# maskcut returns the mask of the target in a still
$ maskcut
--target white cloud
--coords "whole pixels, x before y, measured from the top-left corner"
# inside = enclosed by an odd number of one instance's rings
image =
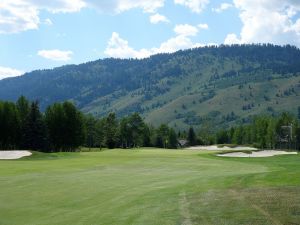
[[[52,13],[57,13],[61,12],[63,13],[72,12],[76,12],[85,7],[85,3],[81,0],[53,0],[49,1],[43,0],[0,0],[0,33],[16,33],[28,30],[38,29],[40,23],[39,12],[42,10],[46,10]]]
[[[0,66],[0,80],[6,78],[12,77],[19,76],[23,74],[24,74],[24,72],[16,69],[5,67]]]
[[[235,44],[241,44],[241,42],[238,38],[236,34],[232,33],[230,34],[228,34],[225,39],[224,44],[228,45]]]
[[[197,28],[198,27],[200,29],[208,30],[207,29],[209,28],[208,24],[198,24]]]
[[[47,26],[52,26],[53,25],[53,21],[52,23],[51,19],[47,18],[46,20],[45,18],[44,24],[49,25]]]
[[[155,13],[157,9],[164,6],[164,0],[100,0],[102,1],[94,0],[26,0],[0,0],[0,33],[18,33],[24,31],[30,30],[37,29],[41,23],[39,16],[40,11],[45,10],[51,13],[72,13],[79,12],[83,8],[87,7],[96,9],[99,11],[106,13],[120,13],[134,8],[138,8],[142,9],[146,13]]]
[[[196,36],[198,32],[198,28],[194,26],[187,24],[179,24],[181,25],[176,25],[174,29],[174,31],[177,35],[188,36]]]
[[[140,8],[146,13],[155,13],[157,9],[163,7],[164,5],[164,0],[100,0],[102,1],[94,0],[86,0],[87,5],[90,7],[95,8],[102,12],[109,13],[121,13],[121,12],[129,10],[133,8]]]
[[[103,52],[108,56],[116,58],[145,58],[158,53],[171,53],[182,49],[186,49],[205,46],[203,44],[199,43],[195,43],[190,39],[198,33],[198,28],[187,24],[182,25],[176,25],[174,29],[176,36],[173,37],[160,44],[160,47],[154,47],[149,49],[145,49],[135,50],[134,48],[130,47],[128,41],[121,38],[119,34],[115,32],[112,33],[112,36],[109,41],[106,50]],[[211,45],[216,45],[212,43]]]
[[[170,22],[166,17],[157,13],[155,14],[150,16],[150,21],[152,24],[156,24],[161,22],[168,23]]]
[[[23,0],[21,1],[26,2],[31,5],[35,7],[39,10],[46,10],[52,13],[70,13],[79,12],[82,8],[86,7],[86,4],[84,0],[50,0],[52,1],[46,0]]]
[[[9,1],[11,0],[4,0],[0,1],[0,33],[15,33],[27,30],[37,29],[40,22],[38,15],[38,11],[36,7],[25,1],[21,0]]]
[[[281,0],[234,0],[235,7],[240,10],[240,17],[243,24],[242,30],[239,35],[239,40],[236,35],[235,37],[239,43],[262,43],[285,44],[292,44],[300,46],[300,24],[299,19],[294,22],[294,16],[300,12],[300,1],[290,0],[283,1]],[[231,36],[227,36],[226,40],[234,39],[232,35]]]
[[[128,45],[128,41],[125,40],[120,37],[118,33],[114,32],[113,32],[111,37],[108,43],[108,45],[104,53],[109,56],[111,57],[120,58],[144,58],[149,56],[150,54],[151,56],[151,52],[145,49],[142,49],[138,51],[135,50]]]
[[[56,49],[52,50],[42,50],[38,51],[37,55],[38,55],[44,58],[56,61],[67,61],[71,60],[71,57],[73,53],[72,51],[63,51]]]
[[[212,11],[219,13],[220,13],[228,9],[233,7],[233,5],[229,3],[223,3],[217,8],[213,8]]]
[[[197,13],[201,13],[205,7],[209,4],[210,0],[174,0],[174,3],[177,4],[185,6],[189,8],[190,8],[191,11]]]

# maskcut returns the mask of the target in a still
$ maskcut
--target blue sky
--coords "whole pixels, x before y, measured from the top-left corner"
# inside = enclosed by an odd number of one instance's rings
[[[18,75],[37,69],[51,68],[67,64],[77,64],[102,58],[110,57],[125,58],[144,58],[157,53],[178,51],[176,50],[215,44],[255,43],[291,44],[300,47],[300,1],[296,0],[162,0],[56,0],[49,1],[43,0],[0,0],[0,79]]]

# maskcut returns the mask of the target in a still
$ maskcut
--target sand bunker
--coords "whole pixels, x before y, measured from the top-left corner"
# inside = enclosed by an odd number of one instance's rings
[[[32,155],[32,153],[28,151],[22,150],[16,150],[14,151],[0,151],[0,159],[18,159],[23,157]]]
[[[192,150],[210,150],[214,151],[227,150],[242,150],[240,151],[247,150],[257,150],[256,148],[250,147],[241,146],[231,147],[226,146],[222,147],[220,147],[216,145],[213,145],[209,146],[195,146],[187,148],[185,149]]]
[[[255,151],[250,153],[252,154],[249,154],[241,152],[235,152],[223,154],[218,154],[218,156],[227,157],[269,157],[277,155],[284,155],[297,154],[297,152],[288,152],[284,151],[270,150],[264,150],[262,151]]]

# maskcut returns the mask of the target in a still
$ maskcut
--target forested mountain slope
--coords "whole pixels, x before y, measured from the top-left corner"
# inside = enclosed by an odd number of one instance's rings
[[[38,99],[43,109],[54,102],[72,99],[83,112],[102,116],[114,110],[120,117],[135,112],[141,113],[147,120],[155,125],[164,122],[176,127],[200,126],[213,127],[217,125],[226,126],[238,122],[247,122],[251,116],[263,113],[277,114],[282,111],[289,111],[295,114],[300,103],[300,51],[297,47],[287,46],[257,45],[207,47],[181,51],[171,54],[158,54],[142,60],[130,59],[105,59],[78,65],[69,65],[49,70],[40,70],[31,72],[19,77],[0,80],[0,99],[7,100],[16,100],[21,94],[32,100]]]

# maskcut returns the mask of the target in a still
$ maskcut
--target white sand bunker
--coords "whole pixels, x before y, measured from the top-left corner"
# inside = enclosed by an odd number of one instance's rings
[[[222,147],[216,145],[212,145],[210,146],[195,146],[187,148],[185,149],[192,150],[210,150],[214,151],[227,150],[243,150],[241,151],[246,150],[257,150],[256,148],[250,147],[241,146],[231,147],[226,146]]]
[[[18,159],[23,157],[32,155],[32,153],[28,151],[22,150],[15,150],[13,151],[0,151],[0,159]]]
[[[277,155],[286,155],[297,154],[297,152],[288,152],[284,151],[270,150],[265,150],[261,151],[256,151],[252,152],[249,154],[242,152],[235,152],[223,154],[218,154],[218,156],[227,157],[269,157]]]

